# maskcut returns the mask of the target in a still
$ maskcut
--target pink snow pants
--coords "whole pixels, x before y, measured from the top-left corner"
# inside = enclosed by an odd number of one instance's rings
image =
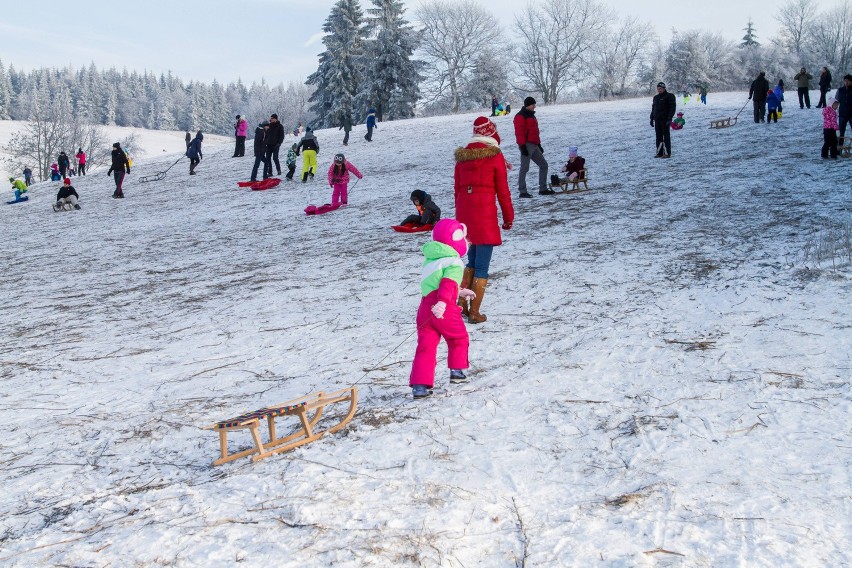
[[[417,314],[416,321],[418,328],[418,340],[410,377],[410,385],[424,385],[430,388],[434,386],[434,379],[437,360],[437,348],[442,336],[448,344],[448,368],[453,369],[465,369],[469,367],[468,355],[469,343],[469,337],[464,323],[461,316],[461,308],[455,304],[449,304],[442,319],[435,318],[430,309],[438,300],[438,292],[434,291],[422,298]]]
[[[334,184],[333,187],[332,204],[335,205],[342,203],[343,204],[348,204],[348,191],[347,193],[348,186],[345,182],[341,184]]]

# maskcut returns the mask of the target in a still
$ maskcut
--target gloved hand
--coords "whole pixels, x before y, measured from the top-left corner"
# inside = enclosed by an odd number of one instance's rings
[[[655,122],[653,118],[651,118],[650,121],[650,126],[653,127],[655,126]]]
[[[520,151],[523,156],[528,156],[529,154],[525,144],[523,145],[519,145],[519,147]]]
[[[542,153],[543,155],[544,151],[543,148],[541,144],[538,144],[538,147],[539,149]]]
[[[443,319],[444,314],[446,310],[446,302],[440,301],[432,306],[431,310],[434,316],[438,319]]]
[[[459,297],[465,300],[470,300],[475,299],[476,295],[472,290],[463,288],[459,290]]]
[[[503,222],[502,227],[505,230],[511,230],[513,225],[512,223]]]
[[[111,176],[113,171],[111,168],[107,173],[108,176]]]
[[[126,174],[129,175],[130,173],[130,168],[128,167],[126,171]]]

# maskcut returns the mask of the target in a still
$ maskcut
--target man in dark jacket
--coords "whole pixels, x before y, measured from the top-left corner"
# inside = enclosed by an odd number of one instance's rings
[[[119,142],[113,143],[113,149],[111,153],[111,167],[108,172],[108,175],[113,175],[116,186],[116,188],[112,196],[114,198],[124,198],[122,186],[125,173],[130,174],[130,166],[127,157]]]
[[[758,76],[751,84],[749,92],[749,99],[753,100],[753,114],[755,123],[764,122],[765,119],[767,95],[770,87],[765,75],[765,71],[761,71]]]
[[[802,110],[806,105],[809,110],[810,108],[810,104],[809,93],[810,85],[809,81],[812,79],[812,75],[808,74],[805,67],[802,67],[799,73],[794,76],[794,78],[797,82],[799,103]]]
[[[264,179],[271,177],[266,175],[267,170],[265,158],[265,138],[267,130],[270,125],[269,121],[262,121],[256,128],[254,135],[254,150],[255,162],[251,174],[250,181],[257,181],[257,175],[260,163],[264,163],[264,169],[263,173]]]
[[[57,162],[59,169],[61,177],[64,178],[67,176],[67,173],[70,166],[70,159],[64,151],[59,154],[57,158]]]
[[[827,106],[826,96],[831,87],[832,76],[827,67],[823,67],[819,78],[820,98],[816,108],[823,108]]]
[[[272,163],[274,162],[277,171],[277,175],[281,175],[281,168],[279,160],[279,149],[284,140],[285,132],[282,124],[279,122],[277,114],[272,114],[269,121],[270,125],[266,133],[265,142],[265,160],[264,179],[272,176]]]
[[[532,97],[525,97],[523,108],[515,115],[513,122],[516,139],[521,155],[521,164],[519,174],[519,196],[523,198],[531,198],[532,196],[527,190],[526,176],[528,172],[531,161],[535,162],[539,168],[539,195],[551,195],[555,192],[547,188],[547,180],[548,164],[543,155],[543,149],[540,139],[540,133],[537,120],[535,116],[536,100]]]
[[[852,123],[852,75],[848,74],[843,77],[844,85],[837,90],[834,99],[839,102],[838,113],[838,121],[840,133],[839,143],[842,145],[845,140],[845,133],[847,125]]]
[[[657,85],[657,95],[653,96],[650,118],[650,125],[655,128],[657,153],[655,157],[660,158],[670,158],[671,154],[670,125],[676,110],[676,100],[674,94],[667,92],[665,83],[660,81]]]

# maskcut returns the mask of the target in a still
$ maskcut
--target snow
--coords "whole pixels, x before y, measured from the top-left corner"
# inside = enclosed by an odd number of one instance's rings
[[[382,123],[368,145],[356,126],[349,148],[341,148],[342,131],[320,131],[320,174],[312,184],[286,183],[262,193],[236,188],[251,170],[252,158],[232,159],[230,146],[208,147],[195,177],[182,161],[159,183],[139,184],[138,177],[162,170],[178,158],[171,154],[140,160],[125,186],[126,200],[111,200],[112,180],[102,175],[75,179],[83,210],[58,214],[49,210],[58,184],[36,184],[29,203],[1,207],[4,303],[0,309],[2,398],[0,562],[8,566],[206,565],[353,566],[850,566],[852,527],[850,404],[850,245],[826,236],[851,223],[847,161],[820,161],[821,111],[796,109],[790,100],[778,125],[753,124],[747,108],[734,128],[711,131],[708,120],[736,114],[745,95],[710,93],[707,108],[692,103],[685,109],[686,129],[673,133],[673,159],[655,160],[649,99],[538,108],[545,155],[555,171],[575,144],[588,162],[592,192],[515,201],[517,220],[492,260],[483,324],[471,326],[471,384],[449,386],[443,346],[437,371],[438,395],[414,403],[407,382],[413,348],[422,234],[402,235],[387,228],[410,213],[409,191],[426,189],[448,216],[452,213],[452,150],[467,141],[475,114]],[[217,436],[201,427],[255,408],[358,383],[359,411],[347,429],[306,446],[253,464],[246,458],[216,468]],[[322,180],[333,154],[341,149],[366,178],[351,189],[350,207],[319,217],[304,217],[304,206],[329,201],[331,190]],[[518,161],[509,116],[497,121],[516,187]],[[836,245],[834,256],[813,256],[818,243]],[[231,450],[251,442],[233,434]]]

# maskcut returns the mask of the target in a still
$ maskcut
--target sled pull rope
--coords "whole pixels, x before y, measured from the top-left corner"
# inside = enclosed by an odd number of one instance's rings
[[[377,369],[381,364],[386,359],[398,349],[416,333],[420,330],[422,326],[429,322],[434,316],[430,314],[429,318],[420,325],[416,327],[416,329],[408,335],[397,345],[389,352],[377,363],[372,367],[366,370],[362,376],[354,383],[350,386],[357,386],[367,375],[367,374]]]

